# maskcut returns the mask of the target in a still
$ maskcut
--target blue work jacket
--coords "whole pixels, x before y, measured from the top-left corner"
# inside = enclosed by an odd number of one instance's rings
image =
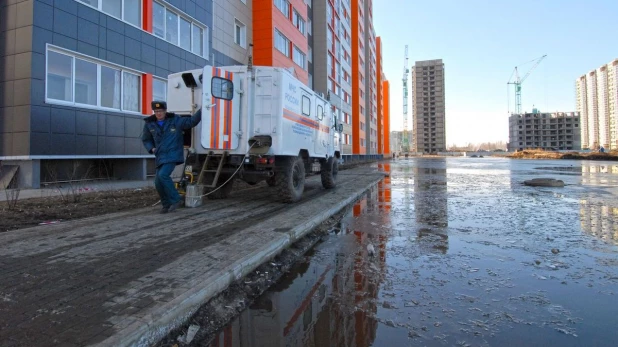
[[[200,108],[192,117],[180,117],[173,113],[167,113],[162,126],[159,125],[155,115],[145,118],[145,122],[141,138],[145,148],[150,154],[153,148],[156,148],[155,159],[156,168],[163,164],[172,163],[181,164],[184,162],[183,151],[183,130],[187,130],[196,126],[201,120],[202,113]]]

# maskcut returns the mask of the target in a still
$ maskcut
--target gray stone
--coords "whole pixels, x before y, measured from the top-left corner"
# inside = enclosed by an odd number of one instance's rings
[[[557,180],[552,178],[534,178],[536,179],[528,180],[524,181],[524,185],[530,186],[549,187],[564,187],[565,183],[561,180]]]

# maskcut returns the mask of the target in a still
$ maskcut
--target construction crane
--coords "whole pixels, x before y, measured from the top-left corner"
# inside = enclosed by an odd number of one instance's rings
[[[408,75],[409,71],[408,66],[408,45],[406,45],[405,48],[404,62],[403,77],[403,131],[402,148],[402,152],[407,154],[409,151],[408,121]]]
[[[515,114],[521,114],[521,86],[524,81],[528,78],[531,73],[541,62],[547,55],[544,55],[540,57],[520,65],[520,66],[533,62],[535,62],[528,72],[525,74],[523,78],[520,78],[518,68],[518,66],[515,67],[513,72],[506,85],[513,85],[515,90]],[[510,112],[510,106],[509,109]]]

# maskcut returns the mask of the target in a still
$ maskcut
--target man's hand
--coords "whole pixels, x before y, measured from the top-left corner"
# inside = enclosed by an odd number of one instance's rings
[[[156,150],[156,148],[152,148],[150,152],[152,153],[150,154],[155,154]]]

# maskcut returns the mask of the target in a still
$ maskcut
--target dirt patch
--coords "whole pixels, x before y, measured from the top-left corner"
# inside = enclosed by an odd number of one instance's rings
[[[298,262],[303,259],[314,246],[339,223],[347,211],[344,209],[325,221],[311,232],[293,245],[283,251],[273,259],[263,264],[247,276],[235,282],[200,308],[182,327],[172,331],[154,346],[160,347],[167,346],[209,346],[218,332],[228,324],[273,285]],[[190,325],[196,325],[200,327],[196,335],[190,343],[179,342],[179,338],[187,333]]]
[[[559,159],[582,160],[601,160],[614,161],[618,160],[618,152],[614,151],[609,153],[601,153],[597,152],[591,153],[585,153],[571,152],[567,153],[538,150],[522,150],[509,155],[506,157],[517,159]]]
[[[60,196],[24,199],[16,201],[15,206],[9,209],[9,203],[5,201],[0,202],[0,232],[25,228],[35,226],[39,224],[91,217],[105,214],[142,208],[151,206],[159,200],[158,196],[154,187],[144,188],[94,192],[79,195],[78,202],[66,202],[65,200],[74,201],[73,197],[67,200]]]

